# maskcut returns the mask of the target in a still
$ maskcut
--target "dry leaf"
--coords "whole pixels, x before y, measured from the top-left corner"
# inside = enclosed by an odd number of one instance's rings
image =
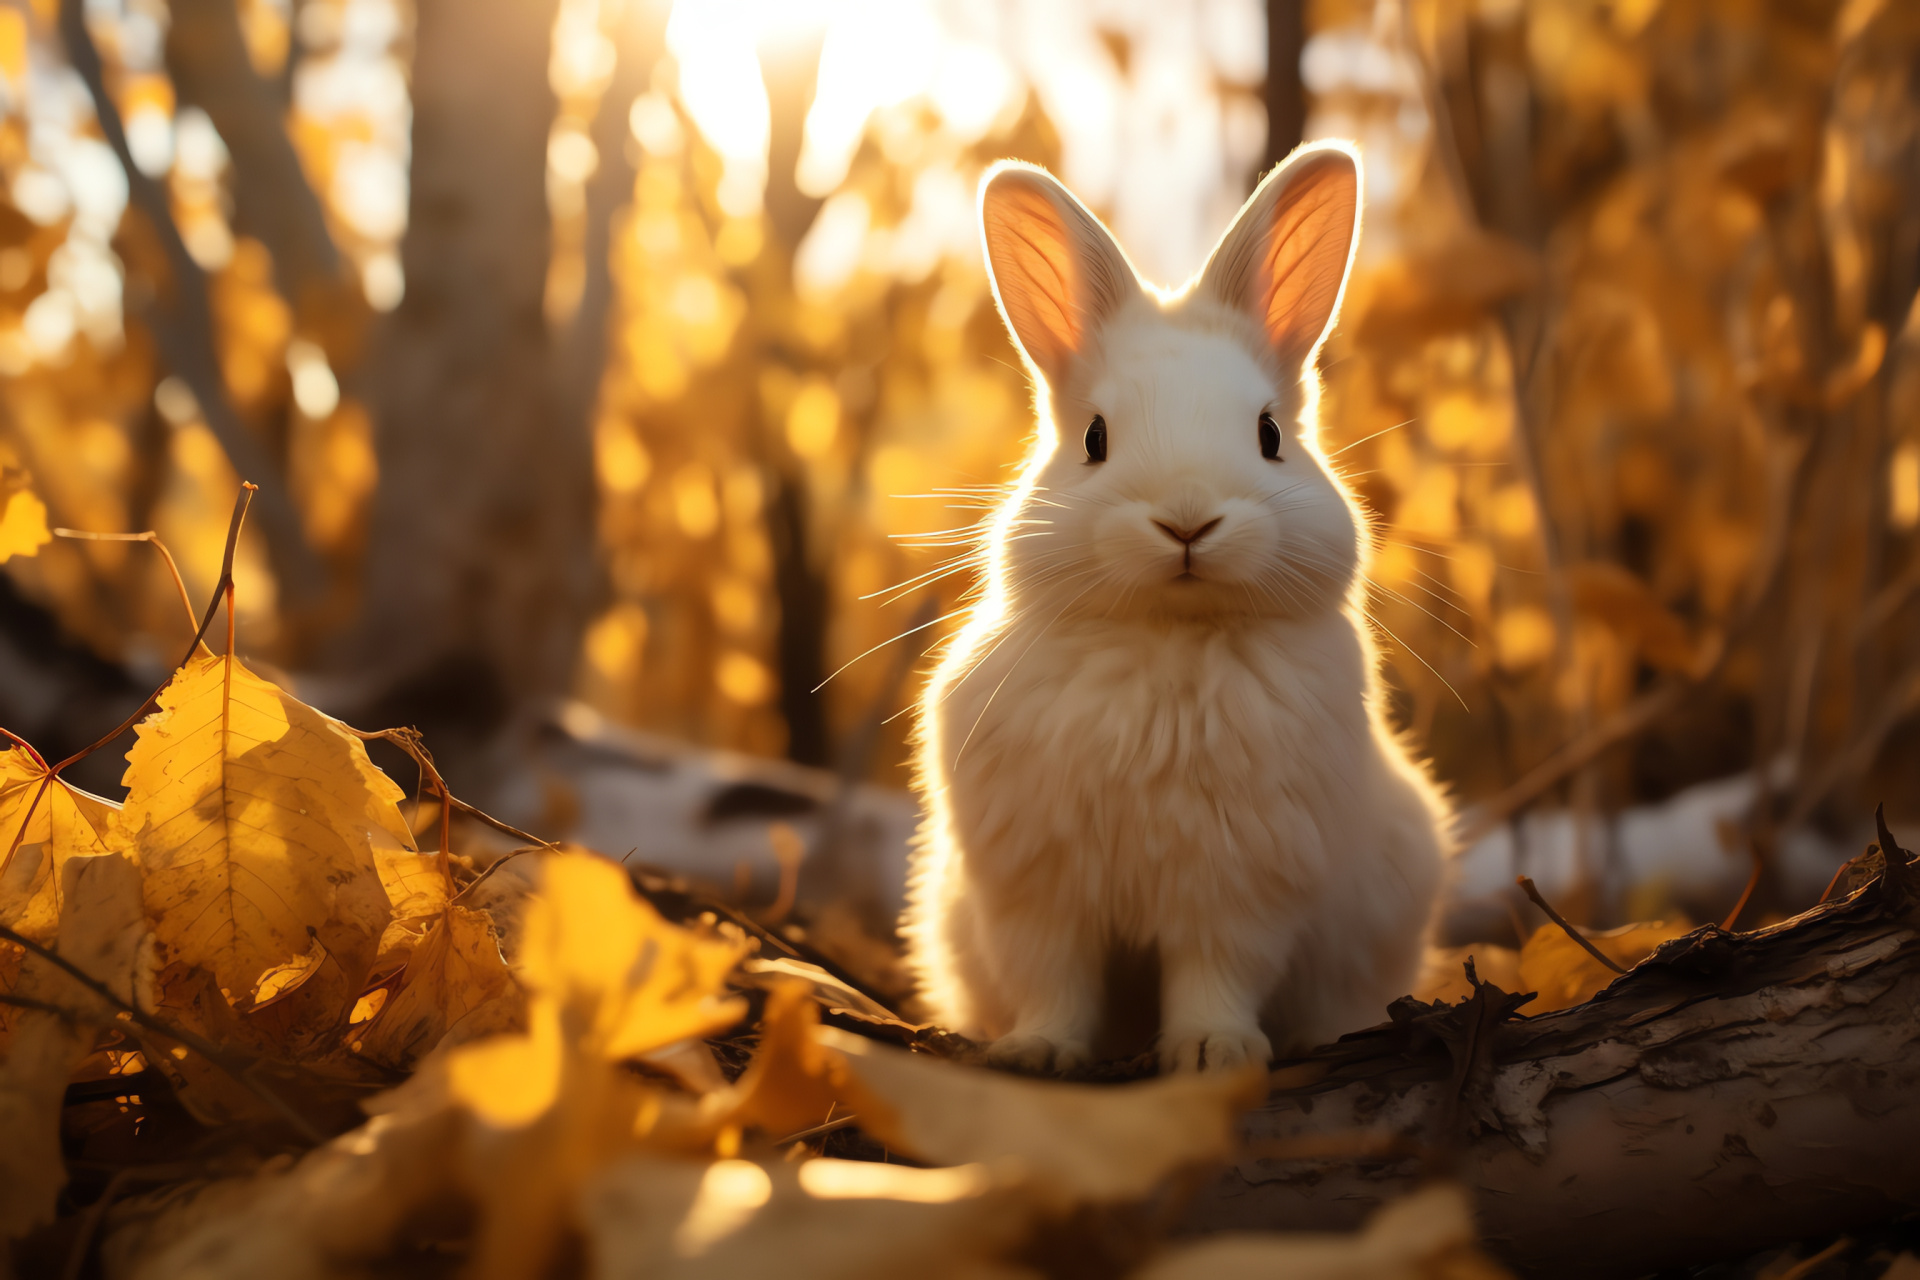
[[[1033,1212],[995,1185],[981,1167],[918,1169],[886,1164],[817,1159],[799,1163],[757,1163],[736,1159],[700,1164],[641,1155],[612,1166],[582,1196],[593,1274],[599,1280],[724,1280],[746,1276],[778,1276],[785,1280],[889,1280],[907,1274],[922,1280],[982,1280],[1035,1274],[996,1261],[1023,1237]]]
[[[98,1038],[98,1027],[112,1017],[99,998],[63,971],[39,957],[29,957],[20,980],[20,995],[75,1013],[71,1016],[39,1009],[22,1010],[6,1057],[0,1063],[0,1163],[0,1240],[11,1239],[54,1217],[56,1199],[66,1180],[60,1145],[61,1099],[70,1077]],[[58,927],[57,953],[130,1003],[139,955],[146,936],[138,870],[128,858],[110,854],[70,859],[61,868],[63,910]]]
[[[515,986],[502,958],[491,920],[486,914],[451,904],[413,951],[400,985],[361,1034],[357,1052],[388,1067],[407,1068],[438,1044],[449,1028],[486,1003],[508,994]]]
[[[1362,1230],[1351,1235],[1315,1233],[1279,1234],[1232,1233],[1168,1251],[1133,1273],[1133,1280],[1374,1280],[1508,1280],[1509,1273],[1478,1250],[1469,1201],[1464,1189],[1454,1184],[1436,1184],[1382,1207]]]
[[[983,1164],[1001,1177],[1013,1170],[1038,1198],[1058,1204],[1124,1201],[1144,1197],[1180,1167],[1227,1158],[1237,1145],[1236,1116],[1265,1096],[1266,1071],[1184,1075],[1120,1086],[1075,1085],[1038,1081],[963,1066],[885,1046],[817,1024],[817,1014],[804,986],[796,984],[768,1001],[760,1053],[742,1082],[737,1122],[758,1125],[774,1137],[825,1119],[829,1105],[854,1111],[864,1132],[916,1159],[939,1165]]]
[[[1521,950],[1519,962],[1520,989],[1537,992],[1539,997],[1527,1010],[1530,1015],[1568,1007],[1591,998],[1619,976],[1596,960],[1555,925],[1549,922],[1536,930]],[[1587,934],[1587,939],[1622,967],[1631,967],[1647,957],[1659,944],[1692,931],[1693,926],[1684,921],[1631,924],[1610,931]]]
[[[233,1006],[246,1011],[291,992],[321,968],[331,972],[349,1007],[358,994],[391,913],[375,860],[375,844],[411,843],[397,806],[402,793],[370,764],[361,743],[325,717],[228,658],[206,654],[187,663],[159,699],[159,710],[140,725],[124,779],[130,791],[121,818],[146,871],[148,913],[167,959],[208,968]]]
[[[202,1184],[115,1209],[113,1232],[102,1247],[105,1274],[127,1280],[322,1280],[327,1277],[364,1276],[367,1265],[396,1256],[407,1245],[429,1245],[423,1265],[434,1259],[432,1227],[437,1219],[460,1229],[459,1197],[449,1156],[458,1141],[460,1116],[445,1107],[382,1116],[314,1151],[290,1166],[270,1167],[255,1175]]]
[[[745,1000],[722,997],[725,980],[748,951],[744,939],[703,936],[667,923],[650,904],[638,897],[624,872],[614,863],[586,854],[559,854],[542,860],[541,895],[531,903],[525,919],[518,974],[525,986],[559,1005],[570,1036],[609,1059],[633,1058],[686,1039],[715,1034],[737,1023],[746,1012]]]
[[[37,942],[52,941],[61,916],[62,868],[73,858],[105,853],[116,810],[109,802],[72,787],[49,774],[23,747],[0,752],[0,922]],[[0,942],[0,992],[11,990],[17,980],[24,954],[15,944]],[[0,1005],[0,1030],[13,1025],[15,1010]]]
[[[444,1059],[446,1097],[472,1114],[461,1175],[481,1212],[475,1247],[476,1276],[515,1280],[547,1266],[576,1222],[576,1193],[596,1171],[659,1126],[668,1102],[613,1063],[731,1027],[745,1012],[745,1001],[723,996],[726,978],[745,950],[744,942],[705,937],[667,922],[637,895],[619,867],[587,854],[557,854],[542,860],[541,893],[527,906],[518,974],[529,991],[528,1031],[458,1047]]]

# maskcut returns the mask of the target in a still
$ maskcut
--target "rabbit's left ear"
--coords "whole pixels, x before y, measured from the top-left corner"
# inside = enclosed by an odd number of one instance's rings
[[[1246,313],[1259,324],[1270,350],[1289,373],[1304,364],[1330,328],[1344,288],[1357,239],[1361,177],[1358,156],[1342,144],[1320,143],[1298,151],[1259,183],[1201,273],[1200,288],[1228,306]]]
[[[988,171],[980,190],[980,217],[989,272],[1003,317],[1020,347],[1048,382],[1055,382],[1093,346],[1101,327],[1141,286],[1112,235],[1056,180],[1037,167],[1004,161]]]

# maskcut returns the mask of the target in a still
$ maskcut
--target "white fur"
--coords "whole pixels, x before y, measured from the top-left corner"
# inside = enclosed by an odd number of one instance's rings
[[[1132,289],[1091,312],[1078,351],[1042,364],[1026,340],[1040,402],[1039,440],[1017,487],[992,522],[985,592],[972,618],[939,663],[920,706],[917,781],[925,809],[904,929],[924,995],[941,1023],[976,1037],[996,1037],[995,1059],[1035,1067],[1085,1062],[1096,1029],[1104,961],[1113,947],[1157,948],[1163,976],[1161,1054],[1168,1067],[1231,1067],[1375,1023],[1414,978],[1439,878],[1446,806],[1386,724],[1358,579],[1367,548],[1363,516],[1312,440],[1311,349],[1301,361],[1199,278],[1177,295]],[[1265,409],[1285,428],[1280,462],[1261,457],[1255,424]],[[1109,426],[1109,459],[1090,464],[1080,441],[1093,413]],[[1219,525],[1187,551],[1152,522],[1188,531],[1217,516]],[[1017,316],[1001,264],[994,263],[1004,313]],[[1077,253],[1120,256],[1079,234]]]

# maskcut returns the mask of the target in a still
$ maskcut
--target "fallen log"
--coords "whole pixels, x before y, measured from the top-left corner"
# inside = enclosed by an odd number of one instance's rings
[[[1710,925],[1671,942],[1584,1004],[1529,1019],[1515,1012],[1528,999],[1476,981],[1474,996],[1455,1005],[1397,1001],[1392,1022],[1278,1067],[1268,1101],[1243,1121],[1247,1155],[1190,1204],[1187,1230],[1357,1227],[1376,1207],[1442,1171],[1472,1187],[1487,1248],[1524,1274],[1566,1278],[1636,1276],[1876,1223],[1920,1205],[1920,870],[1881,825],[1884,870],[1849,896],[1772,927],[1738,935]]]

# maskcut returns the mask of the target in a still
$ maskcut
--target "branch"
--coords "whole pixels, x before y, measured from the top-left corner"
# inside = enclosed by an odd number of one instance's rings
[[[1277,1067],[1269,1100],[1241,1123],[1249,1153],[1195,1200],[1183,1226],[1189,1230],[1342,1229],[1413,1188],[1428,1171],[1422,1161],[1384,1149],[1391,1140],[1454,1142],[1453,1173],[1475,1191],[1488,1246],[1519,1272],[1568,1280],[1679,1271],[1693,1264],[1887,1221],[1920,1197],[1920,1061],[1910,1052],[1920,984],[1920,867],[1883,831],[1886,871],[1864,890],[1773,927],[1735,935],[1711,924],[1667,944],[1585,1004],[1528,1018],[1483,1019],[1469,1006],[1397,1001],[1390,1022]],[[1374,1157],[1309,1155],[1281,1146],[1357,1130],[1373,1133],[1384,1148]],[[1471,1043],[1482,1069],[1462,1075],[1458,1066]],[[1456,1127],[1435,1134],[1436,1121],[1452,1115]]]
[[[169,263],[171,296],[160,290],[146,320],[165,363],[192,390],[206,422],[239,475],[282,475],[233,407],[226,390],[215,343],[215,328],[205,276],[187,249],[173,217],[167,192],[134,163],[118,108],[106,85],[101,60],[85,21],[85,0],[60,0],[59,27],[72,65],[87,87],[103,134],[125,171],[131,200],[153,226]],[[295,600],[310,600],[321,586],[321,566],[306,542],[298,515],[281,484],[263,495],[261,521],[281,587]]]

